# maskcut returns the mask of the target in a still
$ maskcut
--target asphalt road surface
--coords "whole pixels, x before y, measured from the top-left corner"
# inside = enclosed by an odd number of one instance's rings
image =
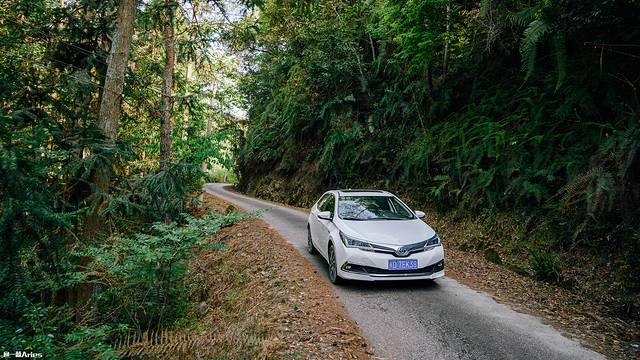
[[[473,290],[449,278],[445,277],[434,282],[350,283],[334,287],[351,317],[356,321],[375,355],[387,359],[439,359],[604,359],[602,355],[582,347],[578,342],[567,338],[551,327],[534,317],[516,312],[507,306],[497,303],[487,294]],[[264,210],[262,218],[274,228],[304,256],[319,269],[319,273],[328,281],[327,266],[321,255],[309,255],[305,249],[307,213],[235,193],[228,190],[228,186],[223,184],[207,184],[205,188],[207,192],[233,203],[247,211]]]

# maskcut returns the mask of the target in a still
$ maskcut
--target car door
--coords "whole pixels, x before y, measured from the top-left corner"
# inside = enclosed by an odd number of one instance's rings
[[[333,224],[331,220],[327,220],[318,218],[316,213],[315,217],[318,222],[318,235],[314,239],[318,245],[318,251],[327,259],[327,251],[330,235],[330,231]],[[318,210],[321,211],[327,211],[331,212],[332,216],[335,216],[335,208],[336,200],[334,194],[328,194],[329,196],[320,206]]]
[[[317,214],[321,211],[320,209],[323,205],[329,198],[332,195],[329,193],[324,194],[312,208],[311,213],[309,220],[310,231],[316,248],[320,247],[319,239],[324,233],[323,226],[317,216]],[[319,252],[324,256],[324,251]]]

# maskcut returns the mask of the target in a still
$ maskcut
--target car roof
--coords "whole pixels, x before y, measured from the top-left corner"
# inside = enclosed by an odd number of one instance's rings
[[[392,196],[394,195],[384,190],[368,189],[341,189],[336,191],[339,196]]]

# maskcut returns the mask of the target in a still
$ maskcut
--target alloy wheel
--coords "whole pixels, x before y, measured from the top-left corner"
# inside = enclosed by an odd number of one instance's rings
[[[340,279],[337,274],[337,265],[334,247],[330,245],[328,257],[329,273],[329,277],[331,282],[335,284],[339,283]]]

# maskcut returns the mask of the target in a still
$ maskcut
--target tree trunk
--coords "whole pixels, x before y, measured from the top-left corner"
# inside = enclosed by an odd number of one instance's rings
[[[125,72],[127,68],[130,52],[138,0],[121,0],[118,9],[118,14],[109,56],[97,123],[106,138],[112,142],[116,140],[119,114],[121,110],[121,96],[123,91]],[[83,229],[84,238],[88,240],[93,239],[102,225],[98,215],[102,206],[100,204],[84,218]],[[105,194],[108,190],[110,180],[108,171],[96,171],[93,177],[96,185],[96,192]]]
[[[127,68],[128,61],[131,49],[131,44],[134,27],[134,23],[137,6],[137,0],[121,0],[118,9],[118,14],[117,21],[110,52],[107,71],[104,84],[104,88],[98,116],[98,125],[108,139],[114,141],[116,137],[117,133],[118,120],[121,108],[121,97],[123,90],[125,72]]]
[[[118,120],[121,109],[121,96],[123,91],[125,72],[127,68],[130,52],[138,0],[121,0],[118,9],[118,14],[112,42],[100,105],[97,124],[106,138],[113,142],[116,138],[117,134]],[[93,211],[86,216],[83,223],[83,233],[86,240],[93,239],[102,226],[99,215],[102,204],[95,206]],[[96,187],[96,192],[101,193],[108,192],[110,179],[108,171],[96,171],[93,177]]]
[[[112,42],[100,105],[97,124],[106,138],[113,142],[117,135],[118,120],[121,109],[121,96],[123,91],[125,72],[127,68],[131,47],[132,38],[134,30],[134,24],[137,7],[137,0],[121,0],[118,9],[118,14]],[[84,217],[82,233],[84,240],[90,242],[94,240],[104,224],[98,215],[104,204],[95,204],[95,208]],[[76,293],[69,297],[77,302],[76,319],[80,321],[83,311],[82,307],[88,302],[92,286],[88,283],[80,283],[76,289]],[[95,192],[106,194],[109,188],[110,178],[108,171],[97,171],[92,175],[96,186]],[[87,257],[80,257],[80,268],[86,267],[91,259]]]
[[[450,18],[451,6],[450,2],[448,2],[446,8],[446,30],[447,38],[445,42],[443,60],[443,80],[447,78],[446,77],[448,73],[448,55],[450,42],[449,38],[450,24]]]
[[[187,64],[186,71],[186,77],[185,75],[186,83],[186,87],[187,91],[185,93],[185,97],[189,97],[191,94],[189,90],[192,84],[194,77],[195,65],[193,60],[189,59]],[[183,113],[183,119],[182,123],[181,136],[183,141],[188,141],[188,132],[189,122],[191,121],[190,117],[189,108],[185,105]]]
[[[161,170],[167,170],[170,163],[171,155],[171,137],[173,129],[173,100],[172,95],[173,81],[175,69],[175,45],[173,23],[174,4],[172,0],[166,0],[165,4],[167,11],[164,27],[165,59],[165,64],[163,77],[162,96],[162,118],[160,148],[160,166]]]
[[[206,136],[209,137],[212,132],[213,128],[213,115],[209,113],[207,120]],[[207,173],[209,169],[208,168],[208,161],[204,160],[203,160],[201,164],[201,171]],[[214,102],[213,98],[211,99],[210,100],[210,105],[212,109],[214,106]]]

